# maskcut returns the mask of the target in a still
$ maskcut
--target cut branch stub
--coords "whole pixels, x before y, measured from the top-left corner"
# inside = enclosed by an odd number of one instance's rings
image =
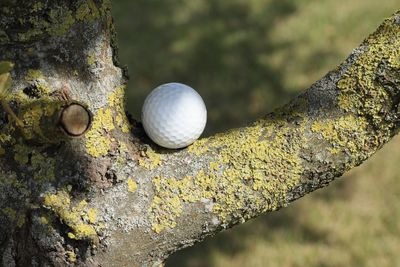
[[[61,113],[59,120],[60,126],[63,131],[69,136],[74,137],[80,137],[84,135],[90,128],[92,120],[92,115],[90,111],[85,107],[81,104],[75,102],[68,105],[64,107]]]

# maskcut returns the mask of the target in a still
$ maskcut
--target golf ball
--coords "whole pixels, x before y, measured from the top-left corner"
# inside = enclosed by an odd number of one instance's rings
[[[142,108],[142,121],[144,129],[148,136],[157,144],[163,147],[173,149],[182,148],[191,144],[200,137],[205,127],[207,119],[207,111],[203,100],[197,92],[189,86],[179,83],[168,83],[160,86],[153,90],[147,97]]]

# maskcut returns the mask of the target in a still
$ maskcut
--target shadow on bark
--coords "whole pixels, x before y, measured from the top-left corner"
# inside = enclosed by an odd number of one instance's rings
[[[33,137],[29,140],[22,134],[23,130],[13,125],[7,114],[0,109],[0,133],[7,133],[8,127],[15,127],[16,131],[12,131],[13,142],[3,147],[5,153],[1,158],[2,173],[6,176],[0,178],[0,189],[2,193],[0,197],[0,253],[3,257],[3,265],[8,253],[4,250],[15,251],[15,261],[18,266],[32,266],[33,261],[41,266],[47,264],[58,266],[64,266],[60,259],[63,259],[64,248],[74,248],[81,259],[85,259],[90,253],[91,244],[89,240],[73,240],[67,234],[72,231],[67,224],[52,210],[43,206],[43,198],[45,193],[69,190],[74,202],[83,199],[93,188],[92,181],[87,180],[87,177],[94,177],[88,171],[89,163],[84,155],[84,149],[78,139],[67,138],[56,140],[59,136],[53,134],[54,139],[50,140],[52,132],[43,133],[35,132],[36,128],[32,128]],[[13,108],[20,110],[35,108],[39,106],[55,104],[51,102],[38,100],[31,103],[26,107],[22,106]],[[47,242],[51,239],[55,242]]]

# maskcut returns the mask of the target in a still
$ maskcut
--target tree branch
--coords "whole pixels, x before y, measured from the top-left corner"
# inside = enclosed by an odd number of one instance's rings
[[[169,254],[235,224],[243,222],[264,212],[276,210],[314,190],[322,187],[371,156],[398,131],[400,91],[400,11],[388,19],[354,51],[345,62],[287,105],[246,128],[238,129],[200,140],[184,150],[164,150],[152,144],[145,136],[139,123],[128,125],[123,108],[123,72],[115,65],[115,51],[112,40],[113,32],[106,2],[88,0],[68,4],[63,1],[54,1],[36,9],[27,1],[27,8],[21,11],[10,0],[7,18],[25,14],[26,21],[19,24],[12,19],[2,19],[0,27],[6,33],[0,50],[1,60],[10,60],[15,63],[13,90],[9,102],[26,127],[19,129],[4,112],[0,114],[0,144],[6,153],[0,157],[0,253],[3,265],[14,266],[44,265],[117,266],[139,265],[150,266],[163,262]],[[50,122],[59,101],[53,94],[61,89],[63,83],[70,84],[72,99],[85,104],[94,115],[91,129],[81,139],[55,138],[54,132],[44,132]],[[23,32],[32,23],[36,32]]]

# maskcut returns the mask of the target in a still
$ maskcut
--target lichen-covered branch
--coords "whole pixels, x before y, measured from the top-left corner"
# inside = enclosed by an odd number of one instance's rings
[[[245,128],[237,129],[200,140],[183,150],[164,150],[154,145],[146,138],[140,125],[125,116],[123,98],[125,77],[117,62],[108,1],[92,0],[36,2],[7,0],[0,10],[0,61],[12,61],[15,68],[9,72],[13,80],[11,90],[5,101],[24,125],[18,125],[6,109],[0,113],[0,262],[5,266],[153,266],[161,263],[173,252],[201,240],[205,237],[265,212],[279,209],[305,194],[323,186],[372,155],[398,131],[400,91],[400,11],[388,19],[341,65],[288,104]],[[55,120],[67,101],[77,101],[94,115],[90,130],[81,138],[73,138],[63,132]],[[62,88],[69,88],[68,98],[59,98],[66,93]]]

